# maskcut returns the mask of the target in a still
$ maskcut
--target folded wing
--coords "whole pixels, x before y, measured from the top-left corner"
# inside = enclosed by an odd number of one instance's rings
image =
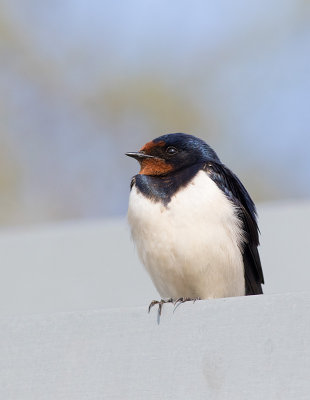
[[[224,193],[230,201],[232,201],[236,208],[239,216],[243,224],[243,228],[245,235],[245,240],[242,247],[244,267],[244,271],[246,291],[246,295],[263,294],[262,285],[264,281],[263,273],[260,259],[257,247],[259,244],[259,231],[257,223],[257,215],[255,206],[249,194],[237,176],[224,165],[220,163],[213,162],[211,163],[207,163],[204,168],[210,177]]]

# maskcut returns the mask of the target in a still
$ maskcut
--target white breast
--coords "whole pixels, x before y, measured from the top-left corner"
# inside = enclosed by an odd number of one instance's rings
[[[129,201],[128,218],[133,238],[136,244],[139,256],[145,266],[162,298],[177,298],[181,297],[200,298],[209,298],[245,295],[244,268],[240,247],[242,240],[242,230],[233,205],[204,171],[200,171],[184,189],[179,190],[172,198],[167,207],[161,203],[152,201],[139,192],[135,186],[132,188]]]

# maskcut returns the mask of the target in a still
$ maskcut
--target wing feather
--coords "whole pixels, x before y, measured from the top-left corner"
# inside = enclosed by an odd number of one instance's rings
[[[242,247],[244,267],[244,271],[246,290],[246,295],[263,294],[262,285],[264,281],[263,273],[260,259],[257,247],[259,244],[259,231],[257,223],[257,212],[253,201],[243,185],[236,175],[223,164],[215,162],[207,163],[204,168],[210,177],[224,193],[227,197],[237,208],[239,217],[242,221],[245,234],[245,240]]]

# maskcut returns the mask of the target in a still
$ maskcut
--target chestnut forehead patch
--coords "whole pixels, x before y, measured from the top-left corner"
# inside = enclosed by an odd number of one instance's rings
[[[161,147],[165,146],[165,142],[163,141],[156,142],[152,141],[151,141],[147,143],[140,149],[140,151],[144,151],[146,153],[150,153],[153,149],[157,147]]]

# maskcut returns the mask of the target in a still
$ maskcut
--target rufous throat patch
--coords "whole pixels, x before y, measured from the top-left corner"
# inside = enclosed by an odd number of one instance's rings
[[[173,166],[169,164],[164,160],[157,158],[146,158],[141,161],[141,168],[139,174],[148,175],[162,175],[167,173],[173,170]]]
[[[155,158],[145,158],[140,161],[141,169],[139,174],[148,175],[162,175],[167,173],[173,170],[173,167],[164,160],[156,157],[156,150],[154,153],[153,150],[157,147],[162,147],[165,145],[165,141],[156,142],[152,141],[145,144],[140,150],[146,154],[155,156]]]

